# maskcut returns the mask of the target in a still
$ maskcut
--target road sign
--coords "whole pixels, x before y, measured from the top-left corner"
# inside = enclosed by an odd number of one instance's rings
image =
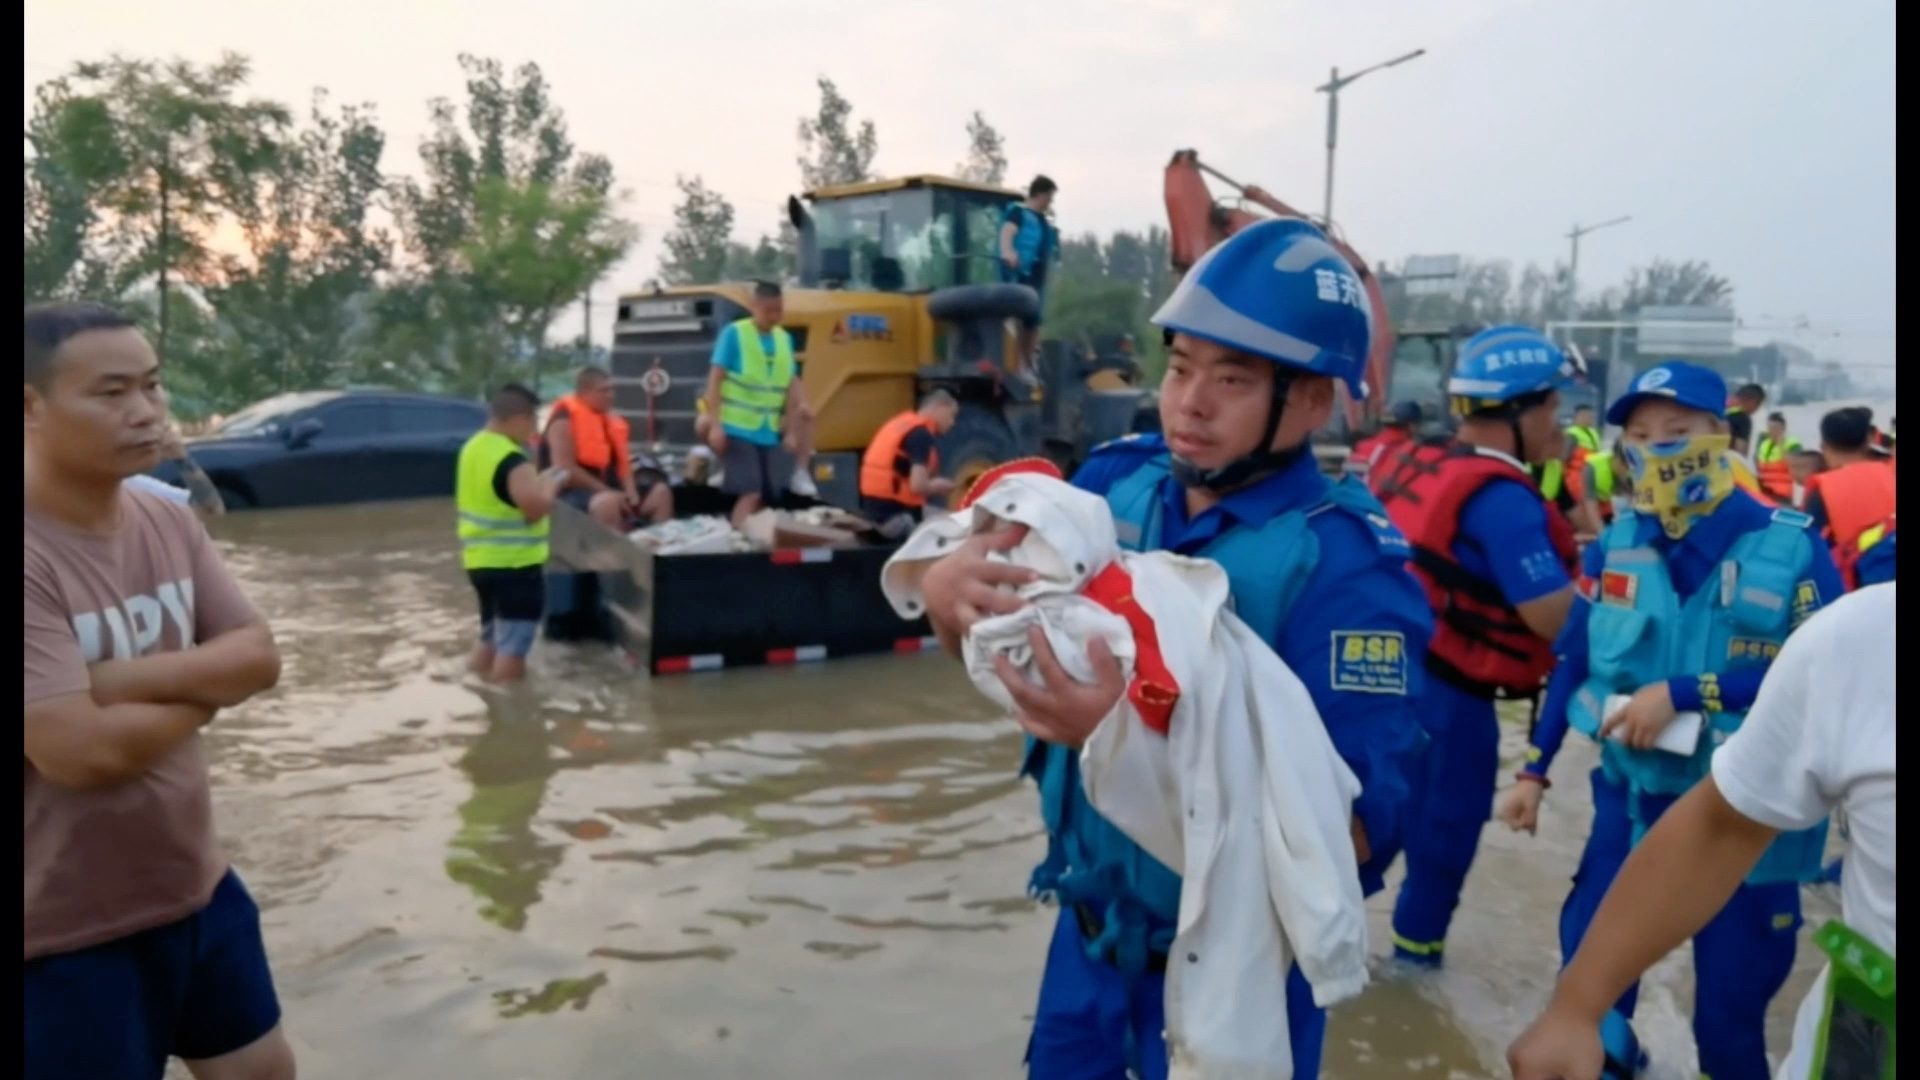
[[[653,366],[645,374],[640,381],[640,385],[649,397],[661,397],[671,388],[671,379],[669,374],[661,365],[660,361],[656,359]]]

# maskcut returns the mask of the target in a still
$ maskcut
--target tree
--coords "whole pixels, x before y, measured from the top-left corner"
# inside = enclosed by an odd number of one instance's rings
[[[276,163],[290,115],[280,103],[240,97],[251,67],[244,57],[230,53],[204,67],[180,59],[164,63],[120,57],[75,65],[70,73],[38,87],[34,113],[27,124],[27,243],[28,287],[45,295],[84,294],[107,301],[123,299],[140,281],[158,275],[163,298],[169,278],[202,281],[210,263],[208,235],[225,216],[253,201],[258,184]],[[158,304],[159,340],[164,350],[168,304]]]
[[[730,244],[726,264],[725,277],[729,280],[760,280],[783,281],[792,276],[794,268],[792,255],[770,236],[763,234],[753,246],[739,243]]]
[[[734,207],[724,196],[707,187],[700,176],[675,179],[683,198],[674,210],[674,229],[663,239],[664,250],[657,278],[666,285],[712,283],[731,276],[730,265],[734,260],[736,245],[731,240],[735,217]]]
[[[334,385],[366,375],[380,365],[367,304],[389,264],[392,243],[370,219],[387,186],[381,167],[386,138],[368,105],[329,111],[325,91],[315,91],[306,127],[282,148],[273,169],[254,190],[254,202],[234,210],[246,240],[247,254],[220,256],[203,289],[233,335],[235,345],[215,401],[224,408],[274,392]]]
[[[1003,183],[1007,169],[1004,141],[999,132],[987,122],[982,113],[976,110],[967,124],[969,147],[967,159],[957,167],[956,174],[959,178],[983,184],[999,185]]]
[[[1631,270],[1623,287],[1618,306],[1623,311],[1633,311],[1649,306],[1731,306],[1734,290],[1728,279],[1714,274],[1706,261],[1692,260],[1678,263],[1657,258],[1648,265]]]
[[[814,117],[800,119],[798,127],[800,154],[798,161],[804,186],[809,190],[831,185],[855,183],[873,179],[872,162],[877,152],[877,133],[872,120],[862,120],[856,128],[852,126],[852,106],[839,92],[832,80],[823,75],[816,78],[821,101]]]
[[[462,54],[458,60],[467,77],[465,115],[447,98],[431,102],[432,129],[420,146],[424,178],[394,185],[395,208],[409,261],[404,288],[382,306],[386,317],[406,319],[388,339],[390,346],[407,349],[405,365],[419,377],[467,392],[481,392],[509,371],[536,382],[551,352],[544,338],[560,307],[580,297],[637,242],[637,229],[616,214],[611,164],[600,154],[576,154],[562,110],[552,104],[542,70],[530,63],[517,68],[510,81],[500,61]]]

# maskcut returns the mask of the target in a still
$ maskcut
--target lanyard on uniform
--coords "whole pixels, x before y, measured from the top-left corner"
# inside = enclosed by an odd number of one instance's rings
[[[1806,1080],[1892,1080],[1895,1074],[1895,959],[1859,933],[1836,920],[1827,922],[1815,935],[1815,941],[1830,959],[1826,990],[1809,1073]]]

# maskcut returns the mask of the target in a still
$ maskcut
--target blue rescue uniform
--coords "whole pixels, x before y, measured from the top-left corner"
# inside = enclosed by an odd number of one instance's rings
[[[1432,739],[1423,767],[1414,770],[1412,808],[1405,831],[1406,873],[1392,916],[1395,955],[1421,963],[1437,963],[1490,810],[1499,770],[1499,727],[1494,699],[1474,695],[1438,677],[1427,678],[1419,715]],[[1515,607],[1550,595],[1573,584],[1548,532],[1547,507],[1538,493],[1517,480],[1493,480],[1463,503],[1453,556],[1471,576],[1496,586],[1508,604]]]
[[[1694,939],[1696,993],[1694,1030],[1702,1073],[1720,1080],[1768,1080],[1764,1038],[1765,1010],[1791,970],[1801,918],[1798,882],[1818,875],[1818,838],[1789,833],[1721,911]],[[1636,789],[1615,762],[1623,756],[1612,750],[1591,775],[1595,820],[1559,921],[1563,962],[1574,954],[1601,901],[1635,841],[1682,792],[1657,793]],[[1596,654],[1593,633],[1595,606],[1633,609],[1650,576],[1608,567],[1608,534],[1584,553],[1579,599],[1555,647],[1559,658],[1529,753],[1525,771],[1544,777],[1570,726],[1571,709],[1593,674]],[[1627,513],[1609,529],[1624,529],[1623,541],[1657,553],[1679,603],[1689,606],[1704,589],[1726,592],[1724,564],[1737,546],[1780,522],[1805,528],[1806,516],[1773,511],[1738,489],[1710,516],[1697,523],[1678,542],[1667,539],[1653,520]],[[1778,645],[1770,641],[1732,635],[1722,647],[1729,656],[1712,664],[1717,670],[1667,679],[1676,711],[1701,711],[1710,718],[1743,713],[1751,706]],[[1826,546],[1809,530],[1802,568],[1785,568],[1794,580],[1786,632],[1842,594],[1844,588]],[[1810,861],[1787,874],[1765,874],[1785,848],[1814,839]],[[1637,999],[1637,985],[1615,1005],[1616,1012],[1630,1019]],[[1702,765],[1711,755],[1710,745],[1700,755]]]
[[[1124,547],[1212,557],[1227,570],[1237,612],[1306,683],[1336,748],[1363,785],[1353,810],[1368,836],[1371,858],[1359,868],[1364,892],[1380,890],[1383,870],[1395,855],[1408,791],[1404,771],[1423,740],[1411,706],[1422,687],[1422,659],[1432,620],[1422,589],[1405,568],[1408,545],[1361,485],[1328,480],[1310,455],[1189,519],[1183,488],[1168,473],[1168,453],[1160,436],[1132,436],[1097,448],[1073,479],[1075,486],[1107,497]],[[1098,817],[1080,789],[1076,753],[1031,740],[1024,772],[1038,782],[1049,831],[1049,858],[1035,871],[1033,889],[1057,897],[1062,910],[1050,951],[1028,1054],[1029,1074],[1036,1080],[1119,1080],[1130,1066],[1145,1080],[1165,1078],[1168,1066],[1163,1031],[1164,968],[1177,914],[1179,878]],[[1317,1076],[1326,1018],[1296,966],[1288,987],[1288,1023],[1297,1078]]]

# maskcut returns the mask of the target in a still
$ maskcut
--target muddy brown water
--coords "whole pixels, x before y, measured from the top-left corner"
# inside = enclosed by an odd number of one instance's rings
[[[1043,846],[1033,791],[1013,776],[1022,740],[940,655],[898,656],[647,680],[601,649],[542,645],[530,684],[511,694],[478,693],[459,673],[476,615],[452,545],[448,502],[234,515],[213,527],[229,565],[275,626],[286,662],[279,689],[221,717],[211,730],[219,827],[230,855],[260,900],[285,1012],[306,1080],[709,1078],[1017,1078],[1053,912],[1028,901],[1023,888]],[[1490,825],[1440,973],[1413,977],[1382,965],[1366,995],[1334,1013],[1324,1073],[1330,1080],[1505,1076],[1503,1049],[1543,1002],[1557,967],[1556,920],[1587,824],[1584,745],[1568,747],[1535,838]],[[1692,1077],[1690,964],[1683,949],[1657,967],[1640,1009],[1659,1077]],[[1769,1034],[1777,1055],[1816,960],[1803,942],[1798,971],[1775,1007]],[[1374,952],[1385,952],[1392,888],[1374,901]],[[1830,889],[1808,890],[1810,920],[1837,910]],[[1505,746],[1509,775],[1523,743],[1517,726]]]

